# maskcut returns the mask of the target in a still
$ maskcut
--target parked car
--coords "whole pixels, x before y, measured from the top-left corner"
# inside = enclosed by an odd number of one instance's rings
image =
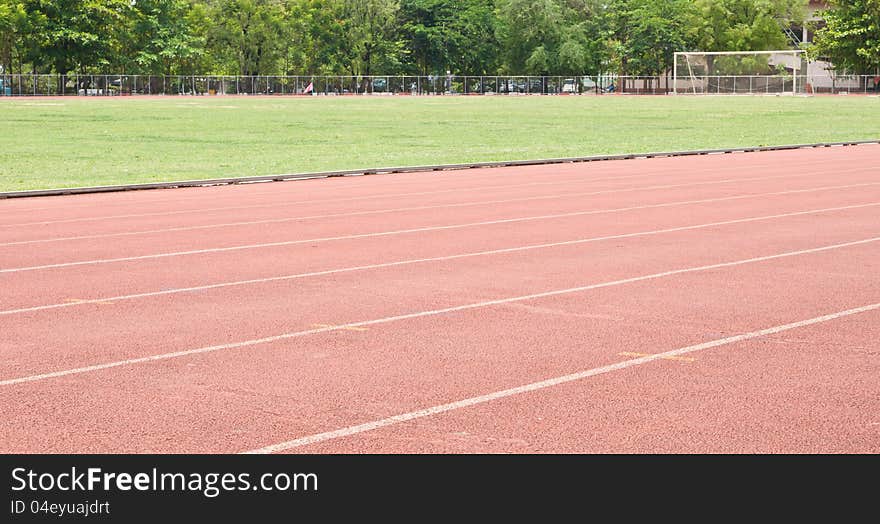
[[[540,94],[550,89],[550,86],[546,86],[542,80],[538,78],[533,78],[528,81],[528,88],[527,92],[533,94]]]

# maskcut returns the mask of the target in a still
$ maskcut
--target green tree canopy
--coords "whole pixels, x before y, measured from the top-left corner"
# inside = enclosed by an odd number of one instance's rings
[[[397,25],[400,8],[400,0],[343,0],[343,40],[345,44],[343,58],[347,73],[354,75],[392,74],[401,70],[406,54],[404,44],[397,30]]]
[[[697,43],[700,11],[692,0],[613,0],[607,4],[603,16],[604,21],[602,25],[606,38],[606,44],[615,70],[625,75],[653,76],[662,74],[672,66],[675,52],[691,48]]]
[[[402,0],[400,13],[401,23],[400,28],[411,59],[420,74],[445,74],[446,70],[467,71],[471,74],[492,74],[497,68],[498,47],[494,34],[494,0]]]
[[[521,74],[569,76],[612,73],[653,76],[668,72],[675,51],[742,51],[784,49],[792,47],[783,29],[803,21],[807,0],[0,0],[0,62],[10,71],[159,74],[332,75],[454,74],[461,75]],[[876,71],[880,65],[880,0],[833,0],[824,15],[828,25],[819,31],[812,55],[831,58],[840,68],[856,72]]]
[[[496,10],[496,35],[501,46],[502,72],[515,74],[519,73],[561,75],[580,74],[597,68],[601,55],[599,49],[601,36],[597,26],[600,4],[596,2],[557,0],[498,0]]]
[[[822,12],[826,25],[817,32],[814,46],[810,51],[811,56],[829,58],[838,69],[857,73],[880,74],[880,0],[831,0],[830,9]]]
[[[25,58],[28,54],[28,47],[36,44],[32,36],[36,34],[36,30],[32,25],[32,17],[23,1],[17,0],[0,0],[0,65],[5,65],[12,70],[16,65],[20,73]]]
[[[219,72],[246,75],[266,75],[276,72],[282,49],[282,11],[278,3],[270,0],[219,0],[213,11],[215,22],[208,35],[208,44],[213,52],[219,68]]]
[[[807,0],[694,0],[698,13],[694,20],[697,28],[696,49],[702,51],[756,51],[786,49],[790,47],[783,29],[794,23],[802,23],[806,14]]]
[[[205,5],[191,5],[185,0],[138,0],[134,5],[134,11],[129,28],[129,36],[126,40],[127,48],[120,58],[121,71],[135,71],[141,74],[192,74],[210,70],[207,60],[207,11]]]
[[[132,15],[132,7],[129,0],[84,0],[78,1],[56,0],[30,0],[24,4],[29,11],[30,29],[33,33],[28,59],[37,70],[65,73],[73,71],[83,71],[90,66],[108,66],[115,62],[121,48],[120,38],[125,36],[123,28]]]

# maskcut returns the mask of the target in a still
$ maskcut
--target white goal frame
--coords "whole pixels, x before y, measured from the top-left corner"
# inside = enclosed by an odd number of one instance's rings
[[[672,92],[673,95],[685,94],[690,95],[737,95],[750,94],[795,95],[805,90],[805,82],[808,71],[808,62],[805,61],[806,55],[804,50],[788,49],[784,50],[707,52],[674,52]],[[785,56],[796,57],[792,65],[792,73],[788,75],[709,75],[701,76],[695,75],[692,69],[690,57],[731,56],[751,56],[762,55],[770,57],[777,56]],[[720,91],[720,79],[731,80],[735,86],[738,79],[743,84],[747,84],[749,88],[741,92],[734,87],[733,91]],[[790,78],[791,86],[780,91],[769,91],[769,79],[782,80],[784,88],[786,78]],[[705,81],[715,79],[719,88],[715,91],[708,89],[697,90],[698,78]],[[688,76],[679,75],[679,65],[681,60],[685,60],[688,68]],[[684,80],[689,81],[690,85],[683,88],[679,83]],[[765,91],[761,90],[761,79],[768,87]]]

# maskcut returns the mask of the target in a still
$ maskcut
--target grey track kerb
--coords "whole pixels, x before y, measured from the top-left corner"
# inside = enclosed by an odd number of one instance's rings
[[[38,197],[156,189],[243,184],[337,177],[382,174],[461,170],[483,168],[529,166],[574,163],[580,163],[643,158],[691,156],[703,155],[758,152],[876,144],[880,144],[879,140],[868,140],[787,145],[661,152],[606,155],[528,160],[498,161],[455,164],[447,164],[401,167],[373,168],[305,173],[282,174],[248,177],[238,177],[135,184],[0,192],[0,199],[11,198]]]

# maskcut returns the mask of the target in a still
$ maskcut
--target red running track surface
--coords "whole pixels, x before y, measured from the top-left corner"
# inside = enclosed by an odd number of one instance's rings
[[[880,145],[362,177],[0,201],[0,452],[303,452],[308,453],[425,452],[880,452]]]

